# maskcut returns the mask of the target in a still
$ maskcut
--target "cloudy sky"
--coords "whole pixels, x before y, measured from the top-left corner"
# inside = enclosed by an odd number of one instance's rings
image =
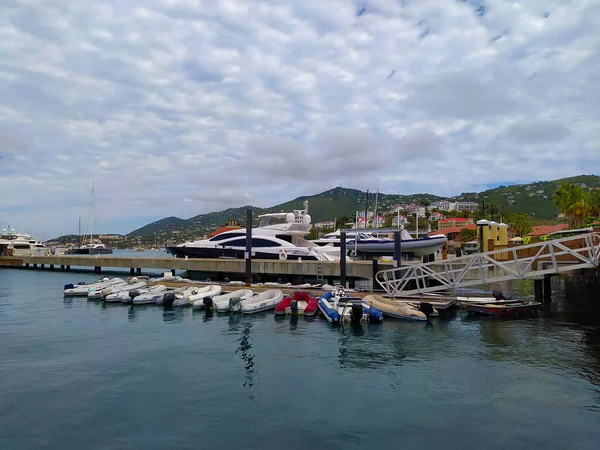
[[[2,0],[0,7],[0,222],[35,233],[40,238],[77,231],[78,217],[87,215],[91,183],[95,179],[99,218],[104,232],[128,232],[155,219],[175,215],[185,218],[203,212],[248,204],[266,206],[340,185],[393,193],[429,192],[444,196],[501,184],[600,172],[600,88],[600,1],[530,0],[366,0],[288,1],[266,0]]]

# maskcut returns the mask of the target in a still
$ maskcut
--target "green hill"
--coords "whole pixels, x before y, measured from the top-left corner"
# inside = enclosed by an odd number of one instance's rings
[[[526,184],[520,184],[508,186],[501,186],[478,193],[462,193],[451,200],[484,202],[487,206],[492,205],[498,209],[502,207],[505,213],[527,214],[537,220],[554,220],[559,213],[552,201],[553,194],[562,183],[568,183],[582,185],[591,190],[600,188],[600,177],[591,174],[549,181],[539,181]]]
[[[247,208],[253,208],[253,215],[257,224],[256,218],[259,214],[278,212],[287,212],[297,209],[302,209],[305,200],[309,200],[309,212],[313,222],[326,221],[345,216],[353,216],[357,210],[364,210],[368,193],[354,189],[337,187],[312,196],[302,196],[287,202],[267,208],[261,208],[246,206],[198,215],[186,220],[174,217],[159,220],[131,232],[126,237],[147,236],[157,233],[159,239],[173,238],[177,240],[197,238],[224,225],[233,220],[238,221],[241,225],[245,225],[246,212]],[[381,193],[377,195],[378,211],[387,211],[396,204],[418,202],[422,200],[436,201],[444,198],[429,194],[397,195]],[[369,193],[369,210],[373,210],[376,197],[375,193]]]
[[[582,185],[587,189],[600,189],[600,177],[592,175],[583,175],[552,181],[543,181],[499,187],[481,192],[466,192],[456,196],[447,198],[429,194],[402,195],[378,193],[378,211],[387,211],[397,204],[419,203],[423,199],[431,202],[447,199],[451,201],[474,201],[480,203],[485,202],[487,208],[492,204],[496,210],[503,208],[505,213],[526,214],[530,215],[534,222],[547,222],[556,220],[558,213],[552,202],[552,197],[558,186],[565,182]],[[254,217],[264,213],[277,212],[286,212],[301,208],[305,200],[309,200],[309,210],[313,223],[343,217],[353,217],[356,210],[364,210],[367,192],[349,188],[336,187],[315,195],[304,196],[267,208],[252,207]],[[129,233],[128,237],[157,235],[159,240],[172,239],[179,240],[197,238],[233,220],[237,220],[243,226],[248,205],[195,216],[186,220],[175,217],[170,217],[159,220]],[[369,193],[369,210],[374,210],[375,193]]]

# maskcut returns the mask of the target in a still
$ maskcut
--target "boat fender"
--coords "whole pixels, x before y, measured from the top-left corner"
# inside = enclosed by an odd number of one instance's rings
[[[74,287],[74,285],[72,284],[65,284],[64,286],[64,290],[71,289],[75,288]]]
[[[364,313],[362,304],[357,302],[353,302],[351,308],[351,313],[350,311],[351,318],[351,322],[355,324],[359,324],[362,319]]]
[[[298,303],[296,299],[292,299],[290,302],[290,308],[292,315],[298,314]]]
[[[203,299],[203,303],[205,306],[207,310],[208,310],[212,309],[213,303],[213,301],[212,297],[207,297]]]
[[[430,315],[434,312],[434,310],[433,306],[429,303],[425,302],[421,302],[418,309],[422,312],[428,317]]]
[[[138,289],[132,289],[134,290],[130,290],[128,294],[131,299],[135,298],[135,297],[140,295],[140,293]]]
[[[383,321],[383,313],[377,309],[372,307],[370,307],[368,311],[368,316],[370,321],[381,322]]]
[[[497,301],[504,300],[506,300],[506,298],[502,293],[500,290],[493,290],[492,295]]]
[[[174,292],[168,292],[163,295],[163,303],[165,307],[172,307],[175,300],[175,296]]]
[[[286,260],[287,260],[288,255],[286,250],[280,250],[279,253],[279,259],[283,261]]]

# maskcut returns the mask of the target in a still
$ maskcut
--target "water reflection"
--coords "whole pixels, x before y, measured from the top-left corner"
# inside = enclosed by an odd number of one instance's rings
[[[251,318],[244,321],[243,326],[242,335],[239,340],[239,345],[235,352],[240,354],[241,358],[244,362],[245,368],[245,381],[243,384],[244,387],[248,387],[250,388],[254,386],[254,368],[255,364],[254,361],[255,355],[251,353],[252,345],[250,339],[252,324]]]
[[[165,306],[163,309],[163,322],[168,323],[178,323],[182,322],[184,317],[184,313],[181,309],[177,308],[175,309],[169,306]]]
[[[136,319],[136,310],[132,304],[128,309],[128,321],[130,322],[134,322]]]
[[[337,328],[332,328],[332,332],[339,332],[339,354],[338,359],[340,368],[350,368],[373,369],[390,364],[389,358],[386,354],[387,346],[379,339],[375,337],[380,335],[381,327],[379,324],[353,324],[344,326]]]

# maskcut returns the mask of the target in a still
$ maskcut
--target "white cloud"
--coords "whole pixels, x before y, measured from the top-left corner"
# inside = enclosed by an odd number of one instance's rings
[[[600,111],[600,92],[596,87],[600,63],[600,5],[589,1],[518,2],[373,0],[320,2],[259,0],[133,0],[129,2],[4,0],[0,30],[0,220],[47,236],[75,229],[78,215],[86,215],[91,179],[96,181],[102,221],[109,230],[112,223],[143,224],[150,219],[173,215],[185,216],[250,203],[264,206],[340,184],[389,192],[427,192],[450,195],[492,183],[545,179],[599,171],[597,119]]]

